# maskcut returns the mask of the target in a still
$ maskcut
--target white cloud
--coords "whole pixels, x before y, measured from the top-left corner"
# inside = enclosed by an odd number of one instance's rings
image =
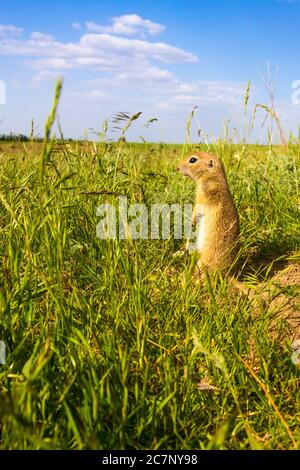
[[[225,95],[221,93],[217,94],[207,94],[209,95],[202,93],[204,94],[192,95],[177,95],[172,98],[175,102],[187,105],[197,105],[201,103],[220,103],[235,104],[236,100],[231,96]]]
[[[135,85],[137,81],[153,82],[170,81],[175,77],[173,73],[169,71],[161,69],[157,67],[153,66],[144,67],[140,71],[133,70],[126,70],[118,74],[115,78],[119,81],[134,81]]]
[[[17,27],[13,25],[0,25],[0,37],[7,36],[19,36],[22,34],[23,30],[22,28]]]
[[[298,133],[298,125],[300,118],[300,105],[294,105],[289,101],[280,101],[276,103],[276,111],[278,115],[280,122],[285,128],[288,131],[292,129],[295,133]]]
[[[90,98],[103,99],[111,98],[109,97],[111,96],[102,90],[96,89],[94,90],[92,90],[86,93],[86,96]]]
[[[12,55],[48,58],[59,57],[69,61],[70,65],[76,67],[76,60],[80,58],[101,59],[103,65],[110,66],[111,61],[116,59],[121,61],[126,59],[130,70],[130,61],[135,60],[158,60],[167,63],[195,63],[199,60],[194,54],[166,43],[149,41],[118,37],[108,34],[86,34],[82,36],[78,42],[71,42],[67,43],[56,41],[52,35],[33,32],[29,40],[23,40],[15,38],[6,38],[2,42],[0,37],[0,55]],[[91,66],[91,60],[88,65]]]
[[[85,24],[89,32],[90,31],[100,33],[110,33],[115,35],[130,36],[143,35],[141,36],[152,35],[159,35],[165,30],[165,26],[142,18],[136,14],[129,14],[111,18],[111,24],[107,26],[100,25],[93,22],[86,22]]]
[[[78,30],[80,30],[82,27],[81,23],[77,22],[73,22],[72,24],[72,28]]]
[[[69,64],[64,58],[54,57],[56,58],[51,58],[36,60],[31,62],[27,62],[28,65],[32,68],[39,70],[60,69],[60,70],[64,69],[68,69],[72,68],[71,64]]]
[[[246,88],[246,84],[238,83],[233,83],[218,81],[198,81],[193,84],[193,93],[188,93],[175,94],[171,97],[174,102],[186,105],[196,105],[210,103],[219,105],[226,104],[242,106],[242,100]],[[186,84],[183,84],[183,89]]]
[[[184,90],[186,87],[186,92],[184,93],[175,94],[172,98],[173,101],[177,103],[195,105],[209,103],[222,104],[222,103],[242,105],[242,101],[246,88],[246,84],[242,83],[215,81],[198,81],[193,83],[192,89],[192,93],[188,92],[189,84],[183,84],[177,88]]]
[[[41,71],[33,77],[33,80],[32,80],[34,84],[40,84],[41,82],[48,81],[55,81],[63,78],[60,71],[56,70],[56,71],[43,70]]]
[[[54,40],[54,36],[50,34],[46,34],[38,32],[33,32],[30,34],[30,38],[33,40],[35,40],[42,43],[47,42],[51,42]]]
[[[246,83],[214,81],[210,82],[204,81],[183,82],[174,75],[167,71],[164,75],[162,70],[149,67],[144,69],[144,71],[139,73],[134,70],[118,74],[111,79],[104,78],[86,81],[86,87],[92,90],[99,89],[109,91],[112,98],[112,102],[120,103],[120,100],[124,100],[123,106],[126,106],[126,102],[131,104],[131,106],[141,106],[141,101],[143,104],[143,108],[152,107],[161,111],[170,111],[189,110],[195,105],[203,107],[223,108],[225,113],[231,113],[235,110],[243,109],[243,98],[246,88]]]
[[[89,93],[90,97],[104,97],[105,90],[112,91],[116,94],[121,90],[134,90],[148,96],[162,108],[178,106],[189,106],[199,103],[224,103],[231,104],[240,103],[245,90],[245,85],[227,82],[209,81],[193,81],[185,82],[178,79],[173,72],[154,65],[153,61],[158,61],[166,63],[195,63],[199,60],[194,54],[166,43],[158,42],[152,42],[140,39],[122,37],[106,33],[89,33],[82,35],[78,42],[59,42],[52,35],[34,31],[28,39],[20,39],[15,37],[5,38],[2,42],[1,54],[25,56],[31,58],[25,64],[39,72],[34,78],[35,83],[57,76],[62,70],[81,69],[95,69],[108,74],[100,79],[98,84],[91,85],[84,93]],[[136,34],[145,29],[152,34],[159,33],[159,25],[148,20],[144,20],[137,15],[124,15],[113,19],[112,26],[116,32],[121,32],[120,23],[137,29],[130,31]],[[1,29],[16,33],[19,29],[11,25]]]
[[[59,41],[51,35],[36,31],[30,34],[28,38],[18,37],[17,28],[12,26],[6,29],[5,37],[0,35],[0,55],[22,57],[26,66],[36,72],[32,80],[34,88],[45,82],[55,81],[64,72],[68,73],[63,96],[63,103],[68,109],[73,121],[75,109],[80,109],[78,121],[82,122],[82,128],[88,126],[93,112],[97,126],[100,112],[107,116],[123,109],[134,112],[139,111],[151,114],[157,112],[159,116],[165,116],[172,133],[176,114],[179,125],[185,118],[185,114],[195,105],[199,105],[210,123],[222,120],[222,116],[235,115],[238,106],[242,106],[246,84],[217,81],[181,80],[164,64],[195,64],[198,60],[196,55],[168,43],[146,40],[145,35],[154,35],[162,31],[163,26],[141,18],[137,15],[125,15],[113,19],[109,32],[106,27],[96,32],[81,33],[78,41]],[[77,78],[73,81],[72,71],[76,69],[87,71],[95,70],[100,78],[78,82]],[[121,31],[120,23],[130,29]],[[176,130],[173,137],[178,140],[180,136]],[[103,103],[103,106],[93,106],[93,103]],[[79,30],[79,26],[72,24],[73,28]],[[212,116],[210,122],[207,116]]]
[[[163,101],[156,103],[156,108],[160,109],[161,110],[168,110],[172,108],[172,106],[167,102],[161,102]]]
[[[130,57],[134,56],[136,57],[154,59],[170,63],[194,63],[198,61],[197,57],[193,54],[185,51],[184,50],[170,45],[166,43],[156,42],[153,43],[148,41],[118,37],[108,34],[85,34],[80,41],[80,46],[88,50],[88,49],[93,50],[94,54],[99,55],[103,51],[108,51],[114,54],[117,53],[118,55]]]

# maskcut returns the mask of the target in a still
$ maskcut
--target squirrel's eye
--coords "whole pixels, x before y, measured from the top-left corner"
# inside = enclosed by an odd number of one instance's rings
[[[191,159],[190,157],[189,163],[195,163],[199,160],[197,158],[193,157]]]
[[[213,160],[210,160],[208,165],[209,167],[213,167]]]

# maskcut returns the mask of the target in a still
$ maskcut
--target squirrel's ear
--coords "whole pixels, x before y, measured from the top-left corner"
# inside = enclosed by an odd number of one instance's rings
[[[212,160],[210,160],[208,164],[209,167],[213,167],[214,165],[214,161]]]

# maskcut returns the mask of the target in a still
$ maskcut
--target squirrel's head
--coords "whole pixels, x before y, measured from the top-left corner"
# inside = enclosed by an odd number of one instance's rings
[[[196,181],[200,179],[212,179],[216,176],[220,175],[224,175],[224,170],[223,165],[219,158],[211,154],[203,152],[199,152],[197,153],[192,153],[179,162],[178,169],[183,175],[188,177]]]

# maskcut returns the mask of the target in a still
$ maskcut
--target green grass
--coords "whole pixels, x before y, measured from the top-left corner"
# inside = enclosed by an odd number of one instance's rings
[[[292,363],[290,342],[293,332],[286,320],[280,320],[280,313],[273,311],[270,301],[259,308],[254,297],[233,294],[225,281],[212,288],[206,284],[195,286],[192,281],[182,286],[183,272],[189,278],[193,261],[192,257],[173,257],[174,253],[182,248],[184,242],[176,240],[119,240],[101,241],[96,236],[96,206],[105,202],[117,204],[116,196],[86,193],[106,190],[126,194],[130,203],[193,203],[194,185],[176,173],[176,164],[188,147],[174,145],[81,143],[56,145],[48,141],[40,145],[33,143],[0,145],[0,255],[2,262],[0,278],[0,338],[7,344],[7,363],[0,366],[0,449],[285,449],[300,448],[299,369]],[[281,148],[226,144],[221,141],[204,148],[222,157],[240,214],[242,234],[241,258],[254,247],[263,259],[270,257],[295,264],[299,263],[299,177],[300,145],[290,145],[286,155]],[[268,262],[265,269],[252,270],[251,284],[263,279],[269,283]],[[277,285],[276,294],[297,295],[297,285],[290,288]],[[269,332],[275,315],[282,339]],[[202,391],[198,384],[208,379],[215,389]]]

